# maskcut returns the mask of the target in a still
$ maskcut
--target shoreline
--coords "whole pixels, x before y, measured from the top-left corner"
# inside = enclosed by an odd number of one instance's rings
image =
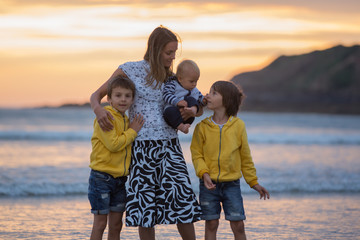
[[[271,197],[275,196],[279,198],[298,198],[300,197],[304,198],[321,197],[342,196],[360,196],[360,192],[350,192],[341,191],[337,192],[317,192],[319,193],[311,192],[271,192]],[[27,199],[31,200],[32,199],[45,199],[49,200],[56,199],[81,199],[83,198],[87,199],[87,193],[78,193],[80,194],[60,195],[39,195],[17,196],[0,196],[0,202],[9,200],[10,201],[22,200]],[[251,192],[245,192],[247,193],[242,192],[243,197],[253,198],[259,195],[255,190]]]
[[[299,107],[300,106],[273,106],[275,107],[264,105],[249,106],[245,104],[241,108],[239,113],[243,112],[248,113],[276,113],[283,114],[287,113],[292,114],[317,114],[340,115],[345,115],[345,116],[349,115],[360,116],[360,111],[357,106],[353,109],[347,110],[343,110],[346,108],[336,108],[323,106],[311,107],[307,108],[303,106]],[[0,110],[46,110],[53,109],[51,110],[62,109],[70,109],[68,110],[75,109],[73,110],[80,109],[87,109],[90,111],[92,111],[89,103],[82,104],[65,104],[58,106],[51,106],[43,105],[45,106],[23,107],[0,107]],[[105,106],[108,104],[103,104],[101,105]],[[206,108],[204,112],[208,111]]]

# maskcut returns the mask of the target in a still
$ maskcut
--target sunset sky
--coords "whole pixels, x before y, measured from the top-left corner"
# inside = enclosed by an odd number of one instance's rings
[[[190,58],[197,62],[201,70],[201,74],[198,87],[204,94],[208,92],[211,83],[217,80],[228,80],[237,73],[260,69],[280,55],[289,55],[305,53],[317,49],[321,50],[340,44],[348,46],[360,43],[360,1],[356,0],[335,1],[331,0],[308,0],[210,1],[136,1],[60,0],[56,1],[42,0],[2,0],[0,4],[0,107],[26,107],[47,105],[56,106],[65,103],[84,103],[89,101],[90,94],[109,78],[113,71],[123,62],[142,60],[144,53],[147,39],[152,30],[161,24],[179,34],[182,40],[174,67],[184,58]]]

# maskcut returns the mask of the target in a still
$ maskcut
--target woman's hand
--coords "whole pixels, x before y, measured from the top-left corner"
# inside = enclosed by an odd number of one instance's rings
[[[195,106],[191,107],[184,107],[179,109],[182,117],[185,121],[190,118],[193,117],[195,117],[197,113],[197,107]]]
[[[107,87],[110,80],[115,77],[120,75],[126,77],[127,77],[125,73],[119,68],[114,71],[114,72],[110,78],[104,83],[91,95],[90,100],[90,104],[95,114],[100,127],[103,131],[109,131],[113,129],[113,126],[109,119],[110,119],[114,120],[113,116],[101,106],[101,100],[107,93]]]
[[[109,131],[113,129],[113,125],[109,119],[113,119],[114,121],[113,115],[112,117],[111,113],[106,110],[100,105],[96,109],[95,107],[94,112],[96,116],[97,121],[99,124],[100,128],[104,131]]]

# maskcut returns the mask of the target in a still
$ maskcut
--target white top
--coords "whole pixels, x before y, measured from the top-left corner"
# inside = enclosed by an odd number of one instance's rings
[[[136,140],[165,140],[175,138],[177,138],[177,134],[175,130],[166,123],[163,117],[163,112],[165,104],[162,97],[163,83],[160,88],[155,89],[152,87],[146,85],[146,77],[151,68],[146,60],[135,62],[127,62],[119,66],[129,78],[134,82],[136,89],[135,99],[134,103],[129,110],[129,115],[130,121],[134,118],[135,114],[143,114],[145,122],[138,134]]]
[[[216,123],[213,119],[213,117],[211,117],[211,121],[215,124],[219,126],[220,130],[222,129],[225,123],[224,124],[220,124]]]

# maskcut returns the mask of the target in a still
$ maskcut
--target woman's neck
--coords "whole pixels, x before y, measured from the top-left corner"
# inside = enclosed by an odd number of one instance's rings
[[[226,123],[228,121],[229,117],[226,113],[224,108],[224,110],[214,110],[214,113],[212,118],[214,122],[221,125]]]

